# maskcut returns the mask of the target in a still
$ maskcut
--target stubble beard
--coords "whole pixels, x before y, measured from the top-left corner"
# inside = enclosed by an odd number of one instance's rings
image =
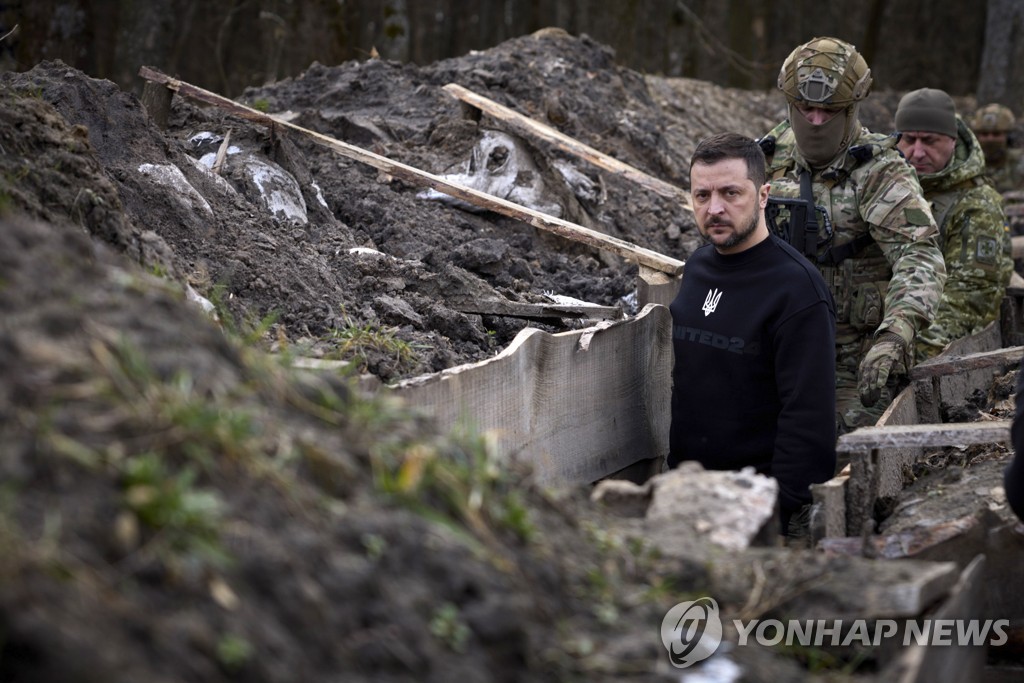
[[[750,238],[758,226],[758,216],[756,210],[751,215],[746,227],[741,230],[735,230],[731,233],[727,235],[724,241],[718,242],[711,237],[709,232],[710,228],[719,225],[731,225],[728,223],[710,223],[705,226],[705,239],[710,242],[716,247],[720,249],[728,249],[740,245]]]

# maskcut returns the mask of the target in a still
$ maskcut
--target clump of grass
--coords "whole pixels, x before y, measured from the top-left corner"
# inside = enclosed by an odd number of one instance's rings
[[[271,311],[260,318],[249,314],[238,319],[228,306],[227,302],[231,295],[227,291],[226,284],[216,284],[211,290],[208,297],[214,308],[217,318],[222,324],[224,330],[228,335],[237,339],[246,346],[252,346],[265,339],[270,330],[280,317],[280,311]]]
[[[259,453],[260,423],[243,407],[233,404],[231,393],[227,388],[214,389],[198,387],[193,376],[180,371],[166,381],[158,377],[140,350],[124,340],[112,347],[101,344],[93,345],[93,353],[105,371],[114,395],[123,408],[133,414],[131,421],[145,424],[150,435],[145,441],[147,449],[157,453],[180,453],[207,467],[219,456],[240,459],[250,453]]]
[[[397,329],[376,326],[371,324],[356,324],[346,317],[344,327],[330,331],[325,339],[334,347],[325,357],[332,359],[350,361],[358,365],[360,372],[365,372],[375,356],[383,356],[391,359],[400,367],[410,367],[415,365],[419,359],[415,346],[397,337]]]
[[[218,641],[216,650],[218,662],[229,672],[236,672],[252,659],[254,649],[251,643],[243,637],[232,634],[227,634]]]
[[[219,529],[224,510],[223,502],[215,492],[198,488],[195,481],[197,473],[195,467],[187,466],[176,472],[158,454],[149,452],[126,458],[123,469],[123,496],[126,507],[133,512],[144,525],[154,532],[159,554],[184,555],[215,566],[222,566],[229,559],[219,542]]]
[[[490,436],[466,429],[456,429],[446,437],[430,444],[418,440],[407,444],[388,444],[371,449],[374,482],[378,490],[421,509],[428,507],[449,520],[465,525],[485,540],[493,540],[495,532],[505,532],[522,542],[531,541],[536,530],[516,477],[508,468],[499,463]]]
[[[460,653],[464,652],[471,632],[461,616],[457,606],[449,602],[445,602],[435,611],[429,625],[431,634],[446,645],[453,651]]]

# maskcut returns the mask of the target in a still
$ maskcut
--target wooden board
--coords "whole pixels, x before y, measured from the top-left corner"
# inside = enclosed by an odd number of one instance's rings
[[[1023,347],[1016,350],[1000,348],[1002,343],[1000,324],[994,321],[980,332],[970,336],[955,340],[939,355],[912,368],[910,375],[916,392],[919,416],[918,423],[940,423],[946,407],[961,404],[976,391],[988,392],[996,375],[1004,374],[1006,369],[1018,363]]]
[[[848,536],[862,536],[866,531],[877,498],[898,495],[903,487],[903,471],[921,455],[922,448],[1006,441],[1009,428],[992,427],[991,423],[941,424],[942,406],[961,403],[977,389],[987,390],[991,385],[994,372],[1020,358],[1021,351],[999,349],[1000,333],[998,323],[992,323],[979,333],[954,341],[940,355],[913,368],[911,372],[912,383],[901,392],[873,427],[861,428],[840,437],[837,443],[837,452],[850,456],[851,474],[845,485],[845,512]],[[826,516],[836,516],[825,510]]]
[[[852,433],[841,436],[837,443],[837,454],[849,454],[850,476],[846,483],[845,512],[848,535],[859,536],[865,532],[865,523],[872,518],[873,505],[878,497],[897,494],[903,487],[903,468],[913,462],[920,453],[920,448],[915,444],[875,442],[868,448],[847,448],[851,434],[859,434],[866,429],[880,429],[884,431],[919,422],[914,385],[904,388],[879,419],[875,427],[861,428]]]
[[[609,172],[627,179],[662,196],[678,201],[681,207],[692,212],[688,191],[659,179],[599,151],[545,124],[532,119],[457,84],[452,83],[444,86],[444,90],[461,101],[478,109],[506,125],[510,130],[524,137],[538,138],[567,153]]]
[[[1024,354],[1024,345],[1006,348],[1000,348],[972,353],[965,355],[939,356],[919,364],[911,370],[910,376],[913,380],[944,376],[972,370],[1000,368],[1005,366],[1018,364]]]
[[[839,475],[821,484],[812,484],[810,488],[814,504],[819,508],[818,518],[812,518],[812,524],[811,529],[813,542],[816,543],[823,538],[836,537],[845,537],[847,533],[846,494],[846,486],[850,475]]]
[[[681,286],[682,280],[682,275],[671,275],[651,269],[641,264],[638,269],[637,286],[637,300],[640,307],[650,303],[656,303],[669,307],[674,300]]]
[[[966,683],[983,681],[987,651],[985,646],[917,644],[911,636],[911,643],[890,666],[885,667],[879,680],[894,680],[900,683]],[[984,581],[985,555],[979,555],[963,570],[957,583],[946,600],[932,613],[921,615],[925,619],[930,619],[934,623],[940,620],[953,620],[961,623],[981,618],[984,611]],[[900,637],[892,639],[896,642],[903,642],[902,631]],[[956,643],[956,629],[954,625],[952,640]]]
[[[148,81],[160,83],[184,96],[216,106],[242,118],[264,125],[292,130],[304,135],[342,155],[371,166],[419,187],[429,187],[475,205],[525,222],[537,228],[571,240],[609,251],[636,263],[673,275],[682,273],[684,262],[579,225],[553,217],[390,159],[375,153],[299,126],[281,118],[274,117],[198,87],[170,77],[150,67],[142,66],[138,74]]]
[[[837,449],[849,453],[863,452],[881,448],[918,447],[940,447],[986,443],[1004,443],[1009,441],[1011,420],[997,420],[993,421],[962,423],[915,424],[867,427],[861,428],[840,437]]]
[[[461,312],[468,313],[528,318],[565,318],[598,320],[619,319],[623,318],[623,312],[619,307],[590,304],[573,305],[552,303],[532,303],[495,299],[455,304],[454,307]]]
[[[539,480],[548,484],[591,483],[645,458],[662,458],[667,454],[670,419],[672,355],[670,313],[663,305],[647,305],[636,318],[571,332],[551,334],[530,328],[522,331],[508,348],[492,359],[401,382],[385,389],[434,415],[442,429],[462,424],[493,435],[499,453],[531,464]]]

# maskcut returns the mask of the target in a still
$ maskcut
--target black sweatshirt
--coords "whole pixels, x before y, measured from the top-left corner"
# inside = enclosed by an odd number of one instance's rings
[[[1015,400],[1015,415],[1012,423],[1011,438],[1015,454],[1004,474],[1004,487],[1008,503],[1019,519],[1024,521],[1024,359],[1022,359],[1018,372]]]
[[[721,255],[709,244],[698,249],[686,263],[681,289],[672,304],[674,360],[669,466],[674,467],[683,460],[698,460],[706,469],[736,470],[749,466],[778,480],[783,518],[811,500],[809,485],[830,480],[836,466],[835,363],[835,315],[833,299],[818,269],[789,245],[772,235],[766,240],[738,254]]]

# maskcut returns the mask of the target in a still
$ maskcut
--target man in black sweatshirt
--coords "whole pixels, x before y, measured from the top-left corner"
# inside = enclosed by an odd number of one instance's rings
[[[673,323],[674,364],[669,467],[693,459],[709,470],[738,470],[748,466],[779,481],[782,531],[785,535],[791,517],[811,502],[809,485],[831,479],[836,465],[835,384],[835,311],[832,297],[816,266],[788,244],[768,232],[764,211],[769,197],[763,153],[755,141],[729,132],[700,141],[690,164],[691,197],[698,229],[709,244],[699,247],[687,262],[680,291],[670,307]]]

